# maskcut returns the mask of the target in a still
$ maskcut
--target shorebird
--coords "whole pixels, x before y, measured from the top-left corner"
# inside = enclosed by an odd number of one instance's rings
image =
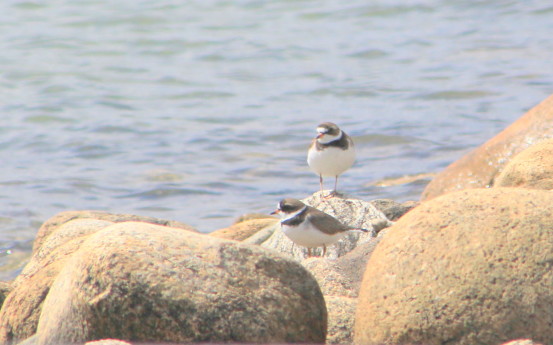
[[[356,231],[369,232],[365,229],[352,227],[344,224],[335,218],[313,207],[306,205],[299,200],[291,198],[286,198],[279,202],[276,210],[270,214],[280,214],[282,231],[288,237],[295,243],[301,246],[308,248],[308,256],[311,256],[311,249],[317,247],[323,247],[323,256],[325,255],[327,246],[335,243],[345,236],[348,231]]]
[[[308,164],[313,171],[319,175],[320,183],[321,197],[323,192],[323,177],[335,177],[335,182],[334,189],[326,198],[337,195],[337,187],[338,177],[352,166],[355,160],[355,154],[354,145],[352,139],[334,123],[329,122],[325,122],[318,125],[317,129],[318,135],[314,138],[308,151],[307,160]]]

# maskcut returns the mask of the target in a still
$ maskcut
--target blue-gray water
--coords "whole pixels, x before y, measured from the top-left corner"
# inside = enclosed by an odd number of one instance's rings
[[[281,197],[305,197],[318,189],[318,179],[305,164],[306,148],[319,121],[334,121],[355,138],[358,152],[358,163],[341,178],[339,189],[363,198],[417,199],[427,180],[390,187],[375,187],[371,183],[380,179],[437,171],[498,132],[553,91],[553,5],[547,1],[363,0],[187,1],[86,0],[80,1],[4,1],[0,5],[0,115],[0,279],[13,279],[27,259],[38,225],[59,211],[93,209],[152,216],[183,221],[205,232],[229,225],[241,213],[270,212]]]

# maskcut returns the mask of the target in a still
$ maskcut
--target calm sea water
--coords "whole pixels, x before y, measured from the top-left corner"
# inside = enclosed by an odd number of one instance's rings
[[[32,2],[8,0],[1,2],[0,107],[0,279],[13,279],[28,258],[36,231],[42,222],[60,211],[89,209],[138,214],[182,221],[207,232],[229,225],[239,214],[271,211],[278,200],[286,196],[304,197],[318,190],[318,178],[306,167],[306,149],[320,121],[334,121],[355,138],[358,155],[357,164],[341,178],[339,189],[364,199],[391,198],[400,201],[418,198],[428,180],[390,187],[377,187],[372,184],[381,179],[438,171],[466,152],[487,140],[553,91],[553,6],[545,1],[500,1],[378,0],[172,1],[100,0]]]

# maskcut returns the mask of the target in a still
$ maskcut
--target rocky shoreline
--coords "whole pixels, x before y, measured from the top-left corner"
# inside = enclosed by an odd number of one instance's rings
[[[230,343],[425,344],[553,344],[553,138],[553,99],[552,95],[491,140],[440,172],[427,187],[420,201],[401,204],[388,200],[363,201],[349,196],[322,200],[319,192],[303,200],[352,226],[370,229],[369,234],[353,233],[329,249],[325,257],[306,258],[306,249],[294,245],[280,232],[277,219],[259,214],[244,218],[229,227],[202,235],[186,224],[147,217],[90,211],[63,212],[49,219],[39,228],[29,263],[13,282],[0,282],[0,344],[61,344]]]

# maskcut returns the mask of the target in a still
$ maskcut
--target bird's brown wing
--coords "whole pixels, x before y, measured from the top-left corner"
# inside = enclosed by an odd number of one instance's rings
[[[332,235],[350,230],[353,229],[352,228],[342,223],[335,218],[317,209],[310,207],[310,211],[311,213],[308,217],[312,224],[324,233],[330,235]]]

